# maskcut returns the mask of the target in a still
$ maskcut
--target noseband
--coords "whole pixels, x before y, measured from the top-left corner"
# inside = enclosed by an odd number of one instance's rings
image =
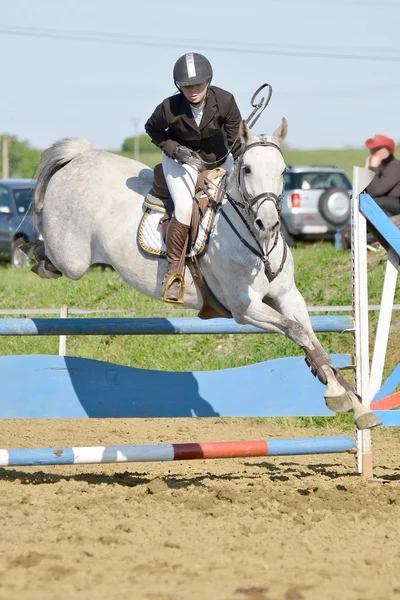
[[[254,205],[259,202],[258,211],[264,202],[268,201],[272,201],[275,205],[279,217],[280,216],[283,197],[283,192],[278,196],[272,192],[264,192],[254,197],[249,194],[248,195],[242,173],[244,168],[243,163],[245,153],[249,150],[255,147],[272,147],[278,150],[282,156],[282,152],[279,146],[273,142],[265,140],[252,143],[245,147],[243,152],[238,159],[235,176],[237,188],[243,202],[242,207],[247,208],[249,213]]]

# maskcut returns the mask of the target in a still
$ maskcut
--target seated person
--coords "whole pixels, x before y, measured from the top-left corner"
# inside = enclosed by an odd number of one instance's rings
[[[371,183],[367,186],[366,191],[389,217],[400,214],[400,161],[394,157],[395,149],[395,144],[393,140],[382,135],[377,134],[374,138],[367,139],[365,143],[366,147],[370,150],[370,155],[366,158],[365,167],[377,173]]]

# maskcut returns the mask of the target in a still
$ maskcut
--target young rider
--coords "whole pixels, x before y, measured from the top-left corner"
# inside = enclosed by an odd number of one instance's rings
[[[192,202],[199,171],[221,166],[228,171],[232,170],[234,160],[240,153],[239,129],[241,117],[238,107],[232,94],[218,87],[210,85],[213,74],[211,65],[207,58],[197,53],[187,53],[178,59],[173,70],[173,78],[179,93],[165,99],[154,111],[144,126],[153,143],[162,150],[162,166],[167,185],[175,207],[175,213],[170,223],[167,234],[166,247],[168,263],[168,272],[163,284],[172,283],[166,291],[166,298],[173,302],[179,299],[180,283],[173,278],[178,272],[183,253],[185,252],[192,213]]]

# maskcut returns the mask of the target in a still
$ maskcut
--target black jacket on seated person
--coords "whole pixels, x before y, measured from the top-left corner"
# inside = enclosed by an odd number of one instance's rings
[[[185,146],[198,153],[204,161],[218,165],[225,160],[227,154],[230,150],[236,160],[242,147],[239,137],[239,128],[241,120],[241,115],[233,95],[226,91],[215,86],[210,86],[202,120],[198,128],[191,110],[190,104],[182,93],[176,94],[164,100],[155,110],[145,125],[145,129],[154,144],[160,148],[166,155],[171,157],[178,145]]]
[[[378,197],[387,196],[395,198],[400,198],[400,161],[393,156],[391,153],[387,158],[383,160],[379,167],[370,167],[370,170],[376,173],[375,177],[366,189],[367,193],[372,197]]]
[[[400,214],[400,161],[391,154],[383,160],[379,167],[370,167],[370,169],[376,173],[375,177],[367,187],[366,191],[376,202],[385,213],[390,217]]]

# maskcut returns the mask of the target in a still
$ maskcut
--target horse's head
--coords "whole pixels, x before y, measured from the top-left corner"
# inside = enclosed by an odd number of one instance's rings
[[[284,186],[284,175],[286,166],[280,149],[280,145],[287,135],[287,120],[283,118],[281,123],[272,136],[255,136],[243,120],[240,127],[240,135],[243,146],[242,152],[235,170],[237,185],[243,202],[253,214],[255,225],[259,231],[260,237],[268,241],[280,230],[280,215]]]

